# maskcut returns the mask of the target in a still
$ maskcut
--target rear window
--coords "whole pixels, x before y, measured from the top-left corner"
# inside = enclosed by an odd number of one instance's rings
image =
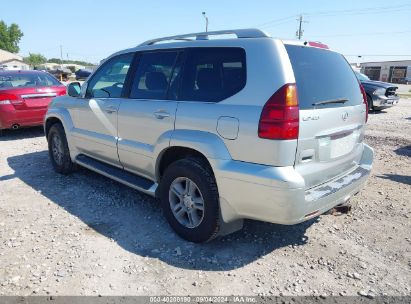
[[[182,86],[182,100],[209,102],[217,102],[225,99],[237,93],[244,88],[246,81],[246,62],[244,49],[240,48],[218,48],[190,48],[184,71]]]
[[[357,79],[351,67],[342,55],[328,50],[316,48],[291,45],[285,45],[287,51],[292,65],[296,81],[299,105],[301,109],[340,107],[358,105],[362,103],[362,98]],[[348,100],[343,103],[329,103],[315,106],[312,104],[324,101],[342,100],[344,99]]]
[[[44,73],[26,73],[28,74],[20,73],[0,73],[0,89],[23,88],[35,87],[54,86],[58,86],[63,85],[59,81],[52,76],[48,74]]]

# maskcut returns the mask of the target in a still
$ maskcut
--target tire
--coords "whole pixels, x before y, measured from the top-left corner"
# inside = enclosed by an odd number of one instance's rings
[[[63,126],[59,123],[55,123],[57,124],[52,125],[50,129],[47,137],[48,141],[48,145],[49,155],[53,168],[57,173],[64,174],[69,174],[75,170],[75,164],[71,160],[70,154],[66,137],[65,132]]]
[[[219,195],[214,176],[208,164],[197,158],[181,159],[173,163],[166,169],[161,181],[160,188],[160,199],[164,213],[170,225],[177,234],[184,239],[191,242],[200,243],[209,241],[216,237],[220,227]],[[201,198],[202,200],[202,211],[201,208]],[[189,187],[191,191],[187,191]],[[175,211],[173,213],[172,207]]]
[[[367,95],[368,111],[371,112],[375,110],[373,104],[372,98]]]

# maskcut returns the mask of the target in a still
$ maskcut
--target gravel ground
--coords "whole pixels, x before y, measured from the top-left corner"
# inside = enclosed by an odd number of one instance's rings
[[[68,177],[54,173],[48,159],[46,143],[41,128],[7,132],[0,140],[0,295],[199,295],[361,295],[370,297],[374,295],[411,295],[410,217],[411,213],[411,100],[402,100],[397,107],[379,113],[371,114],[365,140],[374,147],[376,153],[374,170],[365,189],[351,200],[355,207],[350,214],[338,216],[328,215],[294,226],[283,226],[247,220],[243,230],[232,235],[203,245],[190,244],[180,239],[172,232],[162,215],[158,202],[151,198],[82,168]]]

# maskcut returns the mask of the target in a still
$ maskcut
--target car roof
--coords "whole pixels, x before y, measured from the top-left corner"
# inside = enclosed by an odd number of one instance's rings
[[[102,60],[101,63],[114,56],[127,53],[145,50],[170,49],[177,48],[183,48],[203,46],[216,43],[218,41],[223,44],[233,43],[235,40],[254,38],[271,38],[271,36],[263,31],[258,29],[248,28],[250,29],[239,29],[203,32],[184,34],[164,37],[148,40],[132,48],[122,50],[115,53]],[[237,37],[235,38],[209,39],[209,37],[221,36],[222,35],[233,35]]]
[[[279,40],[285,44],[299,45],[307,47],[315,47],[329,50],[328,46],[320,42],[316,42],[297,40],[285,40],[271,37],[269,34],[261,30],[253,28],[247,29],[240,29],[193,33],[173,36],[170,36],[148,40],[134,47],[116,52],[102,60],[100,64],[113,57],[119,55],[139,51],[144,51],[164,49],[171,49],[195,47],[204,47],[211,44],[217,46],[229,45],[236,46],[240,43],[235,41],[240,41],[243,39],[250,41],[260,39],[275,39]],[[237,38],[209,39],[210,36],[220,36],[222,35],[233,35]]]

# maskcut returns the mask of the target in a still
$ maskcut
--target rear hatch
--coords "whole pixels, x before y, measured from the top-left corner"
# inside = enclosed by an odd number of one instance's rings
[[[350,66],[341,54],[326,49],[299,45],[285,44],[291,62],[296,82],[300,111],[298,144],[296,153],[295,168],[304,178],[307,188],[311,188],[328,181],[356,168],[361,157],[363,148],[362,144],[366,111],[358,81]]]

